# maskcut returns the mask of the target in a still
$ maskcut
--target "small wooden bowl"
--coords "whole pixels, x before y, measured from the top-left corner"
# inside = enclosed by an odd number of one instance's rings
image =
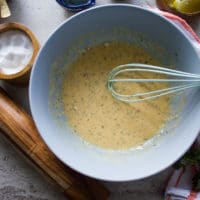
[[[34,35],[28,28],[21,24],[12,22],[14,23],[6,23],[0,24],[0,33],[7,32],[5,31],[18,30],[24,32],[30,39],[32,43],[33,47],[33,51],[32,56],[29,62],[24,67],[22,70],[16,73],[11,74],[7,74],[0,72],[0,79],[9,81],[10,82],[14,84],[23,85],[24,85],[28,84],[30,75],[30,72],[37,54],[40,46],[35,36]]]

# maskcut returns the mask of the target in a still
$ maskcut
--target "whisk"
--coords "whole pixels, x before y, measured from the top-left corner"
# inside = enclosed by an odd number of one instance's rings
[[[161,67],[145,64],[132,63],[130,64],[126,64],[118,66],[112,69],[109,74],[107,78],[107,87],[110,92],[115,99],[125,102],[130,103],[145,101],[174,93],[180,92],[187,89],[191,88],[198,87],[200,86],[200,74],[195,74]],[[123,83],[127,82],[144,83],[173,83],[168,88],[151,90],[151,91],[135,93],[134,92],[130,94],[124,94],[117,90],[114,84],[118,82],[122,82]],[[131,78],[119,78],[118,79],[119,75],[124,75],[128,73],[126,72],[142,72],[146,72],[154,74],[166,75],[165,78]],[[170,78],[167,77],[172,77]]]

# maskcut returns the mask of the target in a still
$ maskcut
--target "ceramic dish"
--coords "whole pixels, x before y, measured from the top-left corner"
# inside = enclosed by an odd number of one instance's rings
[[[80,1],[70,1],[60,0],[56,0],[61,6],[68,9],[72,11],[79,11],[87,8],[94,5],[95,4],[95,0],[88,0],[84,1],[86,0]]]
[[[111,151],[98,148],[83,141],[75,134],[71,130],[65,121],[66,119],[62,111],[62,104],[60,100],[61,89],[63,78],[64,66],[76,58],[79,52],[87,46],[116,39],[123,40],[136,44],[144,48],[157,58],[161,62],[163,66],[173,65],[182,70],[195,73],[200,73],[200,69],[199,65],[200,61],[197,52],[185,34],[171,22],[159,15],[141,8],[129,5],[119,4],[96,7],[79,13],[70,18],[57,28],[50,36],[40,51],[32,71],[30,83],[30,104],[33,117],[37,127],[44,141],[60,160],[75,170],[94,178],[112,181],[124,181],[140,179],[157,173],[171,165],[187,151],[194,141],[200,129],[199,118],[200,120],[200,103],[199,98],[200,94],[199,90],[194,90],[179,96],[173,101],[173,109],[180,112],[177,119],[172,120],[166,127],[167,133],[150,142],[143,148],[139,147],[128,151]],[[183,107],[180,110],[180,103],[184,99]]]

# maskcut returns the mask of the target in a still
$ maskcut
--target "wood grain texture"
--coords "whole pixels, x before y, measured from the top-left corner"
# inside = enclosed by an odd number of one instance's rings
[[[75,200],[103,200],[108,198],[108,191],[97,181],[79,174],[67,167],[60,161],[57,158],[48,148],[44,143],[41,138],[37,130],[31,117],[21,108],[12,101],[0,87],[0,125],[1,129],[5,132],[6,136],[10,138],[12,142],[16,144],[25,155],[34,162],[37,167],[51,178],[53,182],[57,184],[70,199]]]

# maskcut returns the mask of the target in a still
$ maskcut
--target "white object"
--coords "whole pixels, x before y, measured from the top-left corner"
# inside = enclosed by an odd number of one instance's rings
[[[0,69],[1,73],[8,74],[14,74],[22,70],[27,65],[31,58],[33,53],[33,46],[31,41],[28,35],[22,31],[18,30],[11,30],[4,32],[0,33]]]
[[[10,16],[11,15],[10,10],[6,1],[7,0],[0,0],[0,18],[6,18]]]
[[[200,192],[196,192],[192,190],[192,179],[195,173],[196,173],[194,167],[195,166],[189,166],[184,169],[175,170],[170,180],[166,189],[165,198],[165,200],[200,200]]]

